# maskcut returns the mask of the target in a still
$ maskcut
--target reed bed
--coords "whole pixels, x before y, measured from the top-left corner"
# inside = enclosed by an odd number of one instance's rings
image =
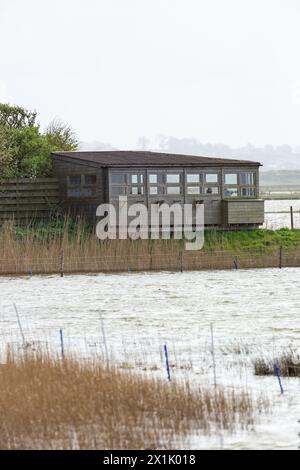
[[[43,353],[34,354],[30,353],[16,354],[9,350],[6,362],[0,366],[0,449],[169,449],[183,447],[188,440],[189,436],[223,430],[233,431],[239,428],[246,429],[253,426],[257,412],[268,407],[267,402],[254,400],[249,392],[219,389],[211,390],[202,388],[192,389],[188,383],[168,383],[155,379],[151,379],[112,367],[108,368],[97,362],[85,362],[67,357],[63,360]]]
[[[254,362],[254,367],[255,375],[259,376],[263,376],[276,375],[276,367],[277,367],[281,376],[286,377],[300,377],[300,356],[296,351],[292,350],[287,350],[281,354],[278,358],[274,360],[263,358],[257,358]]]
[[[66,220],[62,227],[58,228],[45,225],[42,230],[35,227],[23,231],[12,223],[5,223],[0,230],[0,274],[7,275],[37,274],[70,273],[145,271],[172,271],[218,269],[282,267],[287,266],[300,266],[300,251],[298,247],[293,245],[280,253],[278,247],[272,246],[268,248],[260,246],[249,249],[245,247],[240,249],[234,244],[230,245],[228,241],[232,235],[222,237],[213,233],[208,236],[203,250],[197,251],[185,251],[184,246],[184,240],[115,240],[99,241],[96,237],[92,228],[80,222],[76,223]],[[241,234],[241,240],[246,235]]]

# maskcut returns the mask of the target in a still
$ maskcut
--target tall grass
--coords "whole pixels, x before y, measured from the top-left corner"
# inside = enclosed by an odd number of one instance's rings
[[[233,268],[233,259],[237,254],[239,268],[264,267],[277,267],[279,263],[278,242],[286,240],[286,249],[282,260],[283,266],[300,266],[300,235],[297,239],[294,231],[292,237],[285,231],[273,236],[268,231],[238,232],[229,233],[225,232],[207,231],[204,249],[199,251],[184,251],[184,240],[114,240],[100,241],[96,238],[94,227],[67,219],[63,221],[54,221],[50,223],[33,224],[26,227],[19,227],[11,223],[4,224],[0,230],[0,274],[53,273],[59,273],[61,269],[62,252],[64,261],[64,269],[65,273],[88,272],[108,272],[134,270],[172,270],[229,269]]]
[[[68,357],[63,361],[45,354],[17,356],[9,351],[6,364],[0,366],[0,449],[142,449],[177,448],[182,447],[190,435],[202,432],[209,433],[215,429],[233,431],[238,428],[247,428],[254,424],[257,404],[250,394],[245,392],[226,391],[221,388],[214,391],[202,389],[192,390],[188,384],[167,383],[111,368],[107,368],[96,362],[81,362]],[[262,407],[269,407],[266,401]]]
[[[284,377],[300,377],[300,361],[299,352],[290,349],[283,352],[277,359],[259,358],[255,359],[254,364],[254,369],[255,375],[261,376],[268,375],[276,375],[275,364],[279,369],[280,375]]]

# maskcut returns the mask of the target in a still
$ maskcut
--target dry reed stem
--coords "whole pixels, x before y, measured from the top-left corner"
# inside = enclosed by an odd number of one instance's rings
[[[68,357],[63,361],[48,354],[15,356],[10,350],[7,359],[7,363],[0,366],[0,449],[159,449],[180,448],[189,436],[202,432],[210,433],[215,429],[225,429],[233,432],[238,427],[247,428],[254,424],[256,404],[249,393],[231,390],[227,392],[221,388],[214,391],[202,389],[192,390],[188,384],[167,383],[111,368],[107,369],[100,364],[81,362]]]
[[[173,271],[211,269],[233,269],[234,253],[224,250],[216,250],[212,252],[203,250],[197,251],[183,251],[184,244],[183,240],[109,240],[102,242],[98,240],[94,234],[86,234],[83,225],[77,224],[76,233],[71,236],[68,229],[68,222],[67,220],[62,234],[38,239],[35,232],[29,232],[22,238],[16,237],[12,225],[8,223],[0,230],[0,274],[26,274],[30,271],[34,274],[42,274],[59,273],[61,268],[61,252],[64,251],[64,273],[112,272],[123,272],[129,269],[135,271]],[[251,251],[236,252],[239,268],[268,267],[278,267],[279,263],[278,250],[273,252]],[[300,266],[300,251],[296,249],[291,250],[283,255],[282,266]]]
[[[255,375],[260,376],[276,375],[275,364],[278,366],[279,370],[281,376],[286,377],[300,377],[300,359],[299,354],[291,349],[286,351],[281,354],[278,359],[274,359],[258,358],[254,361],[254,369]]]

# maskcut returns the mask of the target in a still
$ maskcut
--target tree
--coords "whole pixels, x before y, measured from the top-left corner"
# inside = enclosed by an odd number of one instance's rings
[[[41,177],[51,175],[52,165],[51,152],[59,150],[67,151],[76,150],[78,146],[78,142],[75,134],[71,127],[57,120],[51,122],[44,133],[40,131],[40,127],[36,122],[36,113],[17,106],[12,106],[0,103],[0,178],[27,177]]]
[[[13,106],[4,103],[0,103],[0,126],[2,126],[13,129],[18,129],[28,127],[32,127],[36,125],[36,119],[37,115],[36,111],[30,111],[26,109],[19,106]]]
[[[13,164],[15,156],[15,150],[14,143],[12,137],[9,133],[6,128],[0,126],[0,178],[8,178],[13,176]]]
[[[53,119],[48,126],[45,132],[45,135],[52,149],[52,151],[56,150],[65,151],[72,151],[77,149],[79,144],[78,140],[72,128],[68,125],[60,121],[61,120]]]

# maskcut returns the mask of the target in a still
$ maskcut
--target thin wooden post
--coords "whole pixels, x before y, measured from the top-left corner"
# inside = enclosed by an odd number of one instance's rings
[[[183,247],[180,251],[180,272],[183,273]]]
[[[238,270],[238,258],[236,255],[234,258],[234,269],[237,270]]]
[[[291,226],[291,230],[294,230],[294,217],[293,210],[293,206],[290,206],[290,210]]]
[[[214,345],[214,337],[213,324],[212,322],[210,326],[211,332],[211,349],[213,362],[213,366],[214,384],[215,389],[217,385],[216,370],[215,352]]]
[[[280,246],[279,251],[279,268],[282,269],[282,262],[283,254],[283,250],[282,246]]]
[[[60,276],[63,277],[64,277],[64,250],[61,251],[60,260]]]

